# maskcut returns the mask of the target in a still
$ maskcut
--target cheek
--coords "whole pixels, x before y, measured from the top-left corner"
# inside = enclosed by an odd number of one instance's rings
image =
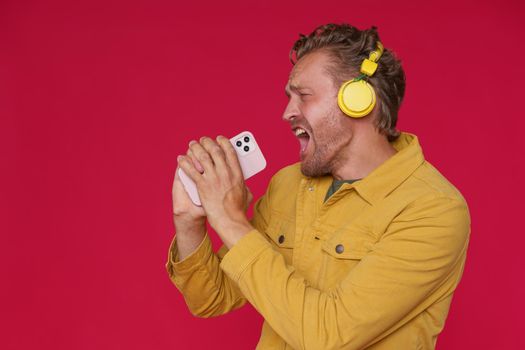
[[[314,127],[315,131],[315,136],[314,136],[316,143],[322,145],[328,153],[332,150],[336,150],[346,143],[349,136],[347,130],[344,125],[344,118],[347,118],[338,111],[333,111],[326,115],[319,123],[317,128]]]
[[[326,118],[330,115],[334,108],[333,101],[325,100],[320,102],[315,100],[312,100],[304,104],[302,110],[306,120],[314,132],[315,133],[320,129],[322,129]]]

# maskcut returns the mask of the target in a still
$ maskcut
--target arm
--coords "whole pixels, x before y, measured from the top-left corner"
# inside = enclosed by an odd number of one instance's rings
[[[446,198],[434,198],[407,208],[393,223],[367,256],[332,290],[322,291],[309,286],[308,282],[290,266],[286,265],[284,259],[254,230],[240,239],[222,260],[221,267],[232,280],[236,282],[244,295],[288,344],[297,349],[327,349],[344,347],[350,349],[359,349],[370,345],[399,328],[439,299],[452,292],[457,284],[461,275],[467,247],[470,223],[466,205],[462,202]]]
[[[177,234],[170,245],[166,267],[171,280],[183,295],[190,311],[195,315],[201,317],[209,317],[221,315],[242,306],[246,301],[236,284],[220,269],[220,262],[227,250],[224,245],[217,254],[213,253],[211,241],[206,232],[206,221],[187,221],[181,220],[180,216],[176,214],[175,225]],[[264,196],[255,204],[253,217],[251,223],[263,233],[266,228],[266,221],[264,217],[266,213],[266,196]]]
[[[188,222],[184,220],[177,220],[176,215],[174,215],[174,219],[175,231],[177,233],[175,237],[177,250],[179,259],[183,260],[194,252],[200,245],[204,239],[206,235],[206,221],[204,220],[190,221]]]
[[[211,241],[206,233],[203,239],[198,246],[192,253],[182,260],[179,259],[179,252],[176,238],[173,240],[168,253],[168,260],[166,267],[169,277],[174,284],[183,296],[188,307],[192,314],[199,317],[208,317],[219,316],[242,306],[246,301],[238,288],[231,280],[220,268],[220,257],[213,253]]]

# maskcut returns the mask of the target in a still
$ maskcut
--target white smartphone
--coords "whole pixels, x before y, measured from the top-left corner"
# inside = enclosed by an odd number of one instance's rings
[[[243,175],[244,179],[247,179],[263,170],[266,166],[266,161],[252,133],[248,131],[244,131],[239,134],[231,138],[230,141],[236,151]],[[198,193],[196,185],[186,173],[180,168],[178,168],[178,175],[185,189],[193,203],[198,206],[201,206],[201,202]]]

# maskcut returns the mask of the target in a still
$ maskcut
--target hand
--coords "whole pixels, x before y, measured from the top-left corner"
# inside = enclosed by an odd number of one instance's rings
[[[253,197],[246,186],[238,160],[236,152],[227,138],[219,136],[216,142],[207,137],[201,138],[200,143],[194,141],[190,142],[190,149],[196,160],[200,162],[204,171],[200,173],[189,156],[178,156],[179,165],[192,180],[196,183],[202,205],[209,222],[227,246],[233,245],[243,235],[247,233],[253,228],[249,223],[245,213]]]
[[[192,201],[183,186],[176,170],[172,189],[173,211],[175,227],[183,223],[187,226],[191,226],[194,224],[202,224],[205,220],[206,215],[202,207],[196,206]]]
[[[175,176],[172,191],[173,205],[173,209],[174,217],[180,218],[197,219],[205,217],[205,213],[203,209],[192,202],[184,187],[176,169]],[[204,170],[200,163],[192,153],[191,149],[188,149],[187,154],[188,158],[190,159],[197,170],[202,174]]]

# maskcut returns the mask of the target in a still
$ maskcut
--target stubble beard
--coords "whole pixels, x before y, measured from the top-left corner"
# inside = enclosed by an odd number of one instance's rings
[[[345,135],[345,131],[342,125],[342,117],[339,110],[329,112],[319,123],[315,132],[310,128],[312,134],[310,140],[314,149],[313,155],[308,155],[301,161],[301,172],[308,177],[318,177],[331,174],[338,163],[339,157],[339,152],[344,146],[348,139],[349,135]]]

